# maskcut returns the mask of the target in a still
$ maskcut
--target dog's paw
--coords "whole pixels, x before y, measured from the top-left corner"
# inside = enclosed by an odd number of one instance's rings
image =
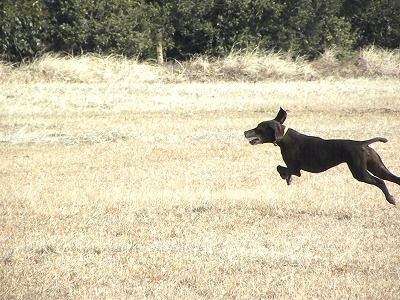
[[[279,165],[277,166],[277,170],[280,175],[282,179],[287,179],[287,177],[291,175],[288,175],[287,169],[288,168],[283,167]]]

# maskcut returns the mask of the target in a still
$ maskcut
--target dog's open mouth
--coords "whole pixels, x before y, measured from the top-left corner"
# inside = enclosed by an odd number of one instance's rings
[[[246,138],[249,142],[252,146],[253,145],[257,144],[261,142],[259,138],[256,136],[249,136],[251,137],[246,137]]]

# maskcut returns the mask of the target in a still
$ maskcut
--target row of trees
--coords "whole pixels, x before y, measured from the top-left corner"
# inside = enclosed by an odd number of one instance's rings
[[[139,57],[144,59],[155,58],[157,50],[168,57],[180,59],[199,53],[214,56],[223,56],[234,47],[289,51],[297,55],[304,55],[312,59],[318,56],[326,48],[335,47],[339,54],[345,55],[357,48],[372,44],[387,48],[400,48],[400,1],[396,0],[192,0],[0,0],[0,54],[2,58],[11,61],[20,61],[48,51],[78,54],[84,52],[113,53]]]

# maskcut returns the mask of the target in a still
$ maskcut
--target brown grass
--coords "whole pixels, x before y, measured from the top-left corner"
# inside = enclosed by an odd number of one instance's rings
[[[390,140],[387,144],[377,143],[373,145],[393,173],[399,174],[400,85],[396,76],[373,78],[329,78],[311,81],[287,80],[256,82],[187,82],[160,68],[118,58],[57,58],[49,57],[17,69],[3,67],[10,76],[1,79],[0,110],[0,299],[360,299],[400,299],[400,257],[398,247],[400,236],[400,211],[388,204],[379,189],[355,181],[344,164],[321,174],[304,173],[289,188],[274,169],[282,162],[278,149],[271,145],[250,146],[243,138],[243,131],[254,126],[260,121],[274,117],[280,105],[288,110],[287,125],[304,133],[330,138],[365,139],[382,135]],[[389,191],[400,201],[400,187],[388,182]]]
[[[286,53],[262,52],[257,49],[251,50],[234,50],[226,57],[215,59],[199,55],[186,62],[171,61],[161,67],[150,63],[141,63],[137,61],[119,56],[110,56],[106,57],[90,54],[77,57],[63,56],[52,54],[45,55],[28,64],[22,64],[19,68],[14,68],[9,64],[0,62],[0,82],[47,82],[58,81],[74,83],[119,83],[132,84],[140,82],[153,83],[172,83],[201,82],[205,83],[226,82],[258,82],[304,80],[317,80],[329,78],[383,78],[398,78],[400,74],[400,50],[386,50],[375,47],[369,47],[354,53],[354,57],[343,60],[338,60],[338,54],[335,48],[327,49],[318,60],[310,62],[301,57],[294,58]]]

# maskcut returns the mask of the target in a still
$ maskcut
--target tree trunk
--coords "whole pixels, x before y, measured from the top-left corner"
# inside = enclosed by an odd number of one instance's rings
[[[160,65],[164,63],[163,48],[162,34],[160,32],[157,36],[157,46],[156,44],[157,60],[158,64],[160,64]]]

